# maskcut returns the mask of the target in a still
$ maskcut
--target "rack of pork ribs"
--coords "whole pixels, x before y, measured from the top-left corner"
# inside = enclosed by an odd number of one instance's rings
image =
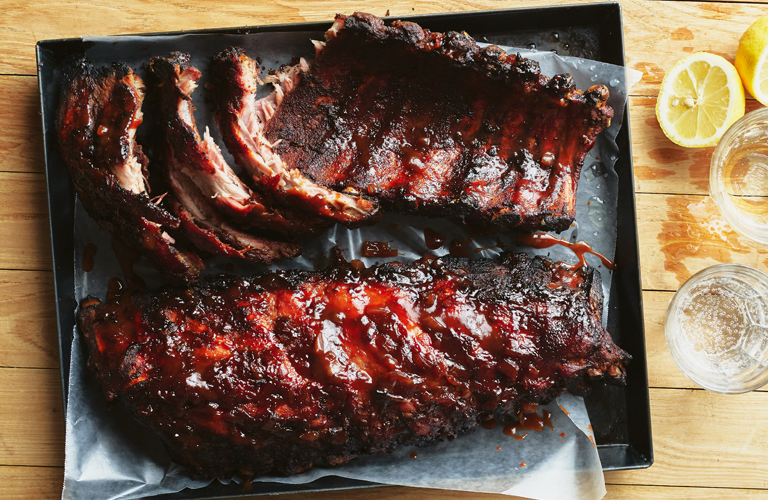
[[[602,324],[602,289],[599,273],[587,268],[567,269],[542,259],[511,253],[496,261],[452,257],[423,259],[410,264],[390,263],[370,268],[341,260],[322,272],[288,270],[247,277],[221,278],[153,293],[127,292],[104,303],[90,297],[82,303],[77,320],[89,347],[90,361],[108,400],[122,402],[138,419],[161,435],[173,459],[200,476],[221,477],[299,473],[315,465],[339,465],[363,454],[392,452],[398,445],[426,445],[473,431],[481,419],[513,417],[524,403],[548,403],[566,389],[578,394],[587,393],[591,379],[623,384],[628,355],[614,344]]]
[[[387,26],[371,14],[338,15],[324,42],[315,42],[316,57],[261,77],[258,65],[240,49],[230,48],[211,58],[208,100],[225,144],[241,171],[236,174],[207,130],[198,133],[191,96],[202,74],[182,52],[150,60],[146,83],[124,63],[96,69],[83,60],[70,68],[57,122],[61,153],[83,206],[102,227],[145,255],[170,282],[182,286],[155,293],[127,291],[102,303],[91,296],[81,303],[77,320],[90,348],[90,362],[109,400],[119,400],[163,438],[173,458],[203,477],[303,472],[314,464],[339,464],[365,453],[389,452],[402,443],[424,445],[472,431],[481,417],[515,415],[523,402],[546,403],[565,390],[583,393],[595,379],[622,384],[629,355],[616,346],[602,326],[602,297],[599,273],[587,266],[575,269],[519,254],[507,254],[498,262],[448,257],[368,268],[341,258],[322,272],[280,271],[259,276],[195,281],[204,267],[201,255],[223,255],[266,264],[300,254],[301,242],[338,223],[351,227],[376,222],[384,210],[450,219],[488,229],[562,231],[574,221],[576,184],[585,156],[613,115],[605,86],[576,90],[570,75],[542,76],[536,63],[493,47],[480,48],[466,33],[432,33],[406,21]],[[153,167],[163,192],[151,199],[148,179],[151,164],[136,139],[145,96]],[[256,99],[258,87],[267,82],[275,87],[267,97]]]

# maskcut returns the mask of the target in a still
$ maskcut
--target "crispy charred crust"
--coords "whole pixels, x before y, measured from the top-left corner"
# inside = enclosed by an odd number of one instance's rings
[[[239,48],[231,47],[212,57],[210,67],[210,100],[216,120],[227,148],[239,166],[252,174],[255,187],[277,202],[300,208],[310,217],[320,218],[328,223],[340,223],[352,228],[375,222],[381,218],[377,201],[357,192],[338,192],[316,184],[302,176],[298,170],[285,171],[278,158],[272,159],[272,144],[264,144],[261,127],[256,126],[257,117],[244,115],[254,112],[254,103],[260,72],[258,65]],[[245,121],[253,125],[249,131]],[[274,104],[279,107],[279,99]]]
[[[305,219],[287,209],[275,209],[245,186],[226,165],[217,165],[197,132],[191,102],[191,94],[201,73],[189,63],[189,55],[175,51],[170,58],[154,57],[149,64],[150,95],[156,114],[155,130],[162,139],[161,145],[163,170],[167,181],[175,195],[171,205],[175,215],[182,220],[181,228],[187,238],[200,248],[208,252],[268,264],[282,257],[292,258],[300,254],[300,247],[292,241],[286,241],[286,234],[296,238],[313,234],[318,228],[305,223]],[[227,191],[218,191],[214,184],[220,179],[242,194],[242,199],[232,203]],[[201,182],[195,180],[196,176],[200,176]],[[247,229],[255,225],[260,228]]]
[[[576,88],[570,75],[541,76],[538,64],[493,46],[481,48],[466,33],[433,33],[413,23],[395,21],[390,27],[373,15],[359,13],[337,17],[309,70],[302,73],[297,85],[287,94],[263,133],[281,160],[318,183],[337,189],[351,188],[375,197],[389,210],[439,217],[491,228],[563,231],[575,218],[575,193],[583,161],[599,133],[608,126],[614,111],[606,105],[608,90],[600,84],[584,92]]]
[[[476,429],[479,418],[513,416],[522,402],[547,403],[566,389],[583,395],[597,378],[623,385],[629,355],[615,345],[601,323],[602,305],[599,274],[590,268],[571,269],[522,254],[507,254],[499,261],[452,258],[424,259],[410,264],[392,263],[366,269],[339,260],[322,272],[280,271],[250,277],[220,278],[153,294],[129,292],[104,304],[91,297],[82,302],[77,320],[89,346],[90,362],[108,399],[117,399],[163,438],[174,460],[188,466],[195,475],[226,477],[238,474],[246,478],[272,473],[289,474],[305,471],[314,465],[340,465],[362,454],[390,452],[400,444],[428,445]]]
[[[230,126],[222,126],[227,120],[237,120],[246,104],[247,100],[253,98],[253,93],[256,89],[249,86],[251,79],[246,77],[245,72],[252,72],[258,78],[261,72],[255,61],[248,57],[243,49],[239,47],[230,47],[212,57],[209,67],[211,75],[210,103],[222,133],[222,138],[226,134],[225,142],[230,150],[229,141],[238,146],[236,151],[244,147],[234,134],[234,129]]]
[[[90,215],[105,229],[113,233],[130,246],[141,251],[171,281],[196,279],[203,267],[202,261],[194,254],[175,247],[166,231],[179,227],[179,220],[166,210],[151,201],[145,188],[147,159],[129,131],[137,126],[135,119],[141,107],[143,96],[143,84],[127,65],[119,64],[98,71],[84,59],[67,70],[68,86],[63,89],[63,95],[56,124],[61,156],[69,171],[79,198]],[[137,182],[132,183],[132,191],[123,186],[115,173],[119,169],[127,170],[126,164],[135,160]]]
[[[415,23],[395,21],[388,27],[381,18],[369,14],[357,12],[350,16],[337,15],[334,27],[326,37],[329,43],[335,39],[342,39],[347,35],[351,35],[364,42],[387,43],[394,40],[411,52],[431,52],[455,67],[484,71],[488,77],[502,80],[514,88],[521,89],[526,93],[543,89],[559,98],[586,102],[583,92],[575,88],[572,76],[567,74],[555,75],[550,79],[540,73],[539,63],[526,59],[517,54],[507,54],[497,46],[480,47],[473,38],[465,33],[456,32],[434,33],[422,28]],[[589,102],[593,105],[604,107],[608,97],[607,87],[595,84],[587,93],[599,98]],[[606,127],[612,117],[612,111],[609,107],[601,111],[602,116],[596,119],[595,126]]]

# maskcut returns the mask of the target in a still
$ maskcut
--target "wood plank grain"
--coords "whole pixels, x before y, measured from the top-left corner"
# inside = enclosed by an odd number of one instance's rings
[[[685,148],[677,145],[667,138],[662,131],[655,115],[656,97],[632,96],[630,100],[630,124],[636,192],[678,194],[700,194],[705,195],[709,193],[709,175],[711,156],[715,148]],[[760,108],[762,104],[752,99],[747,99],[747,112]]]
[[[484,500],[500,499],[514,500],[518,497],[402,487],[382,487],[377,488],[315,493],[303,493],[280,495],[280,500],[387,500],[394,498],[401,500],[467,500],[471,499]],[[3,496],[8,500],[52,500],[60,498],[63,479],[63,469],[52,467],[0,467],[0,481],[4,488]],[[715,496],[721,500],[734,500],[766,498],[766,490],[729,489],[725,488],[705,488],[616,485],[607,484],[607,494],[603,500],[664,500],[671,499],[708,500]],[[243,497],[243,500],[256,499],[264,499],[264,496]]]
[[[694,52],[705,51],[720,55],[733,62],[741,35],[754,21],[766,14],[764,6],[710,2],[629,2],[622,2],[626,59],[626,66],[644,72],[641,82],[630,90],[633,95],[657,95],[660,84],[666,71],[682,58]]]
[[[656,388],[693,388],[698,387],[683,375],[672,360],[666,345],[664,326],[666,313],[669,303],[674,295],[674,292],[654,292],[644,291],[643,296],[643,305],[649,386]]]
[[[36,78],[21,76],[0,76],[0,121],[3,125],[3,132],[0,136],[0,171],[25,172],[44,172],[44,166],[39,95]]]
[[[714,264],[731,262],[748,265],[764,271],[768,271],[768,247],[741,236],[730,228],[710,196],[646,194],[637,194],[636,201],[643,289],[650,290],[675,290],[693,274]]]
[[[718,488],[674,487],[619,485],[609,485],[607,487],[608,492],[603,500],[664,500],[668,499],[709,500],[716,498],[720,500],[764,499],[768,496],[768,492],[760,490]]]
[[[7,500],[52,500],[61,498],[64,470],[60,467],[18,467],[0,466],[0,482],[3,486],[3,497]]]
[[[0,232],[3,236],[0,240],[0,269],[50,270],[52,268],[48,222],[47,199],[45,177],[40,174],[0,172]]]
[[[0,366],[13,367],[59,368],[57,327],[54,306],[53,281],[51,272],[25,271],[0,271],[0,347]]]
[[[487,0],[484,4],[463,3],[458,1],[409,3],[402,1],[383,7],[372,2],[314,2],[306,9],[307,2],[279,2],[275,0],[262,1],[256,6],[246,0],[218,3],[214,8],[208,2],[179,0],[167,2],[155,0],[139,4],[116,4],[107,0],[98,0],[86,3],[60,2],[54,0],[26,1],[25,0],[5,1],[3,17],[0,23],[0,38],[4,43],[0,45],[0,73],[35,74],[34,45],[38,40],[72,37],[83,35],[105,35],[201,29],[326,20],[331,20],[337,12],[351,12],[355,10],[367,10],[383,16],[388,8],[399,13],[421,13],[489,8]],[[56,16],[42,16],[38,13],[56,11]]]
[[[738,395],[721,395],[702,390],[651,389],[651,406],[655,462],[653,466],[643,470],[606,472],[606,483],[621,484],[699,486],[768,489],[768,462],[765,458],[765,445],[768,441],[768,413],[762,409],[768,408],[768,392],[755,392]]]
[[[79,36],[83,34],[102,35],[210,28],[329,20],[338,12],[368,11],[381,16],[389,9],[391,17],[416,14],[583,3],[589,0],[561,0],[511,1],[501,4],[492,0],[476,0],[469,2],[457,0],[408,2],[403,0],[394,0],[384,5],[371,1],[345,1],[307,2],[299,0],[260,2],[257,9],[246,0],[221,3],[211,9],[207,3],[184,0],[165,2],[155,0],[139,3],[115,3],[104,0],[97,0],[87,3],[63,3],[53,0],[26,2],[22,0],[7,0],[0,26],[0,73],[35,74],[34,43],[44,39]],[[734,58],[739,38],[746,28],[765,13],[765,6],[708,2],[650,2],[646,0],[622,0],[627,66],[644,72],[643,80],[631,91],[637,95],[656,95],[664,71],[686,54],[703,50],[723,55],[730,60]],[[56,12],[56,16],[40,16],[39,12]]]
[[[62,466],[64,458],[64,419],[62,413],[60,370],[43,369],[0,368],[0,465],[57,466]]]

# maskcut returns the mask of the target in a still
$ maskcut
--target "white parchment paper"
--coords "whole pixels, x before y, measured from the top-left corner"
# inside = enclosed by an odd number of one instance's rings
[[[315,468],[306,473],[288,477],[264,477],[259,480],[287,483],[307,483],[327,474],[387,484],[511,494],[546,500],[600,499],[605,493],[602,471],[583,400],[566,393],[548,407],[555,430],[528,433],[521,442],[503,434],[501,425],[493,430],[480,429],[474,433],[427,448],[400,447],[391,455],[366,456],[335,468]],[[109,409],[93,376],[86,367],[87,357],[78,332],[74,332],[67,407],[64,499],[130,499],[207,486],[211,480],[193,480],[169,459],[158,437],[118,409]],[[609,86],[615,117],[585,161],[577,194],[577,223],[559,236],[589,242],[595,250],[611,259],[614,253],[618,178],[613,169],[619,152],[614,139],[621,126],[628,88],[640,78],[639,72],[599,62],[559,57],[552,53],[509,49],[541,63],[542,74],[571,73],[582,90],[600,82]],[[153,56],[166,56],[174,49],[191,53],[193,63],[203,71],[202,90],[209,56],[233,44],[243,47],[251,56],[259,56],[267,68],[277,68],[295,56],[312,57],[310,38],[321,38],[321,33],[294,32],[245,35],[188,35],[169,37],[130,37],[87,39],[93,43],[86,55],[97,66],[121,60],[138,69]],[[452,239],[467,240],[471,235],[467,229],[443,220],[387,214],[378,225],[351,230],[338,226],[308,243],[301,258],[280,263],[272,268],[322,269],[331,248],[340,245],[348,259],[361,259],[368,265],[390,260],[362,257],[362,241],[386,241],[400,252],[394,260],[413,261],[426,253],[423,229],[429,227]],[[76,209],[74,270],[78,302],[88,295],[105,296],[108,279],[122,274],[111,250],[109,234],[99,228],[78,202]],[[574,255],[562,246],[543,250],[514,247],[514,235],[502,233],[473,238],[468,248],[472,258],[495,257],[502,251],[515,250],[548,255],[551,259],[576,262]],[[208,261],[206,274],[260,272],[267,268],[240,262],[216,258]],[[207,125],[221,146],[219,134],[204,102],[204,93],[200,90],[195,98],[197,124],[202,129]],[[86,243],[97,244],[94,270],[88,274],[81,270],[82,250]],[[134,267],[152,287],[161,284],[158,273],[142,260]],[[598,259],[588,256],[589,263],[601,271],[607,312],[611,275]],[[433,253],[447,254],[448,244]],[[235,164],[222,148],[231,165]]]

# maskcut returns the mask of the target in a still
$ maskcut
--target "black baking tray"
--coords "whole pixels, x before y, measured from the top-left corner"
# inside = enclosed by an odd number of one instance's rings
[[[634,357],[628,368],[628,385],[597,387],[586,400],[603,469],[610,470],[645,468],[653,463],[650,415],[633,173],[628,109],[625,108],[622,128],[616,139],[621,153],[615,167],[619,178],[616,255],[606,327],[616,342]],[[397,18],[416,22],[433,31],[465,31],[479,41],[504,45],[555,51],[562,55],[576,56],[624,66],[624,52],[621,7],[616,2],[586,5],[427,15]],[[66,168],[58,155],[54,125],[59,96],[62,64],[72,56],[83,52],[87,43],[79,38],[41,41],[37,45],[38,74],[41,100],[57,317],[64,406],[66,410],[74,314],[77,306],[74,294],[74,219],[75,193]],[[188,490],[156,498],[227,498],[257,494],[357,488],[376,484],[335,477],[327,477],[305,485],[255,482],[246,494],[238,484],[224,485],[215,482],[204,489]],[[236,34],[264,32],[311,31],[323,32],[332,24],[330,19],[325,22],[242,27],[238,28],[148,34],[140,36],[166,36],[180,34]]]

